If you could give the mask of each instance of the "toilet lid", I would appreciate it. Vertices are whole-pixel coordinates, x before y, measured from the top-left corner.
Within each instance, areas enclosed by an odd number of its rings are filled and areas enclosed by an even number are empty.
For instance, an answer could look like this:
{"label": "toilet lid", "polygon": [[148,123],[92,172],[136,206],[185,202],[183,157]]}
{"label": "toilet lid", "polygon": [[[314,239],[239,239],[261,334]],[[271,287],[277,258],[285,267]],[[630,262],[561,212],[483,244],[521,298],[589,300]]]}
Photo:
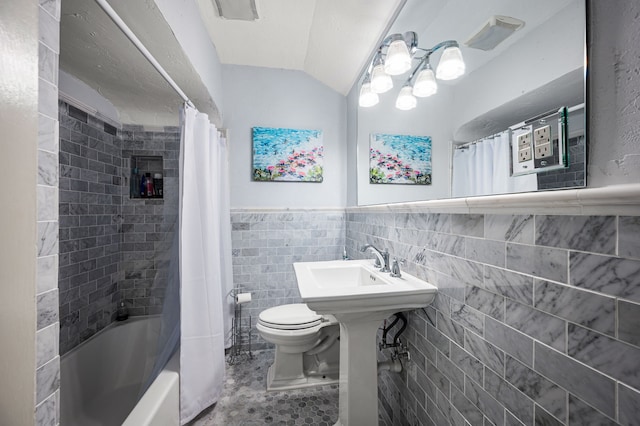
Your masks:
{"label": "toilet lid", "polygon": [[273,307],[262,311],[259,315],[259,320],[267,326],[280,329],[292,329],[309,328],[321,323],[322,316],[309,309],[306,304],[290,304]]}

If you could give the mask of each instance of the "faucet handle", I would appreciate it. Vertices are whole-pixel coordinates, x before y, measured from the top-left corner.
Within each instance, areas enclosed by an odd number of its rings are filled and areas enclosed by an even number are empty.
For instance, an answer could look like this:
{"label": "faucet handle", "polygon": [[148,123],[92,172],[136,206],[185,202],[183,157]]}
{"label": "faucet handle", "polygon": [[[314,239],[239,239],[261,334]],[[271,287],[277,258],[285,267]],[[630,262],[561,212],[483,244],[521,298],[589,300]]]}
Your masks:
{"label": "faucet handle", "polygon": [[404,259],[398,260],[398,258],[394,256],[391,271],[390,276],[399,278],[402,276],[401,273],[399,264],[404,264],[405,260]]}

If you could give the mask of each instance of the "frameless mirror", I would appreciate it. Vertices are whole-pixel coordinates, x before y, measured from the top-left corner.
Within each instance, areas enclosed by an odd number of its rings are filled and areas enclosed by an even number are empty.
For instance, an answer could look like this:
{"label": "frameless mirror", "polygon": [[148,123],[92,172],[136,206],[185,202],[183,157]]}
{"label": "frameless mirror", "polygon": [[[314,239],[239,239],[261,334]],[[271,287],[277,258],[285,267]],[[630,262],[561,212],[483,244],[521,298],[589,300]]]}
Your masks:
{"label": "frameless mirror", "polygon": [[[466,68],[464,75],[456,80],[437,80],[437,93],[427,97],[417,97],[416,107],[408,111],[396,109],[396,99],[411,73],[392,77],[393,89],[378,95],[379,103],[370,107],[357,107],[357,192],[359,205],[428,200],[467,196],[579,187],[585,185],[586,156],[585,93],[586,54],[585,41],[586,13],[584,0],[540,0],[535,2],[506,0],[407,0],[387,34],[417,32],[418,47],[427,51],[443,41],[454,40],[458,42]],[[429,58],[434,70],[443,53],[437,50]],[[525,23],[515,30],[506,28],[512,17]],[[414,67],[420,61],[418,53],[413,60]]]}

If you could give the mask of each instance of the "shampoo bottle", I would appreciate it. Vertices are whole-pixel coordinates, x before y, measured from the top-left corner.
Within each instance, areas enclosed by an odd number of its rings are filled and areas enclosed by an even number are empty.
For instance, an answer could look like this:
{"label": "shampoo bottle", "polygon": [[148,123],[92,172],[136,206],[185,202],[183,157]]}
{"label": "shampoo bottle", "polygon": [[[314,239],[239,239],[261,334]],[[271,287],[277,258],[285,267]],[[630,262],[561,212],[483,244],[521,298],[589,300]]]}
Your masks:
{"label": "shampoo bottle", "polygon": [[139,190],[141,198],[146,196],[146,175],[143,174],[140,181],[140,186]]}
{"label": "shampoo bottle", "polygon": [[151,198],[154,194],[154,189],[153,180],[150,173],[146,173],[145,178],[145,184],[146,196]]}

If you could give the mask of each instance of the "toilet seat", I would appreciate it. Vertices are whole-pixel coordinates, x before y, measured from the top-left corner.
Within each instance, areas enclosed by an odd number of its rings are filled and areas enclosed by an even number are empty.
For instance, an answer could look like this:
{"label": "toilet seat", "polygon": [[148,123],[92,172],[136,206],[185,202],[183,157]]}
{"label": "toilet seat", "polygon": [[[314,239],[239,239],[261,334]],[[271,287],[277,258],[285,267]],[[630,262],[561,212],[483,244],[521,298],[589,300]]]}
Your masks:
{"label": "toilet seat", "polygon": [[309,309],[306,304],[290,304],[270,308],[263,311],[259,314],[259,323],[263,326],[278,330],[298,330],[316,327],[322,323],[323,316]]}

